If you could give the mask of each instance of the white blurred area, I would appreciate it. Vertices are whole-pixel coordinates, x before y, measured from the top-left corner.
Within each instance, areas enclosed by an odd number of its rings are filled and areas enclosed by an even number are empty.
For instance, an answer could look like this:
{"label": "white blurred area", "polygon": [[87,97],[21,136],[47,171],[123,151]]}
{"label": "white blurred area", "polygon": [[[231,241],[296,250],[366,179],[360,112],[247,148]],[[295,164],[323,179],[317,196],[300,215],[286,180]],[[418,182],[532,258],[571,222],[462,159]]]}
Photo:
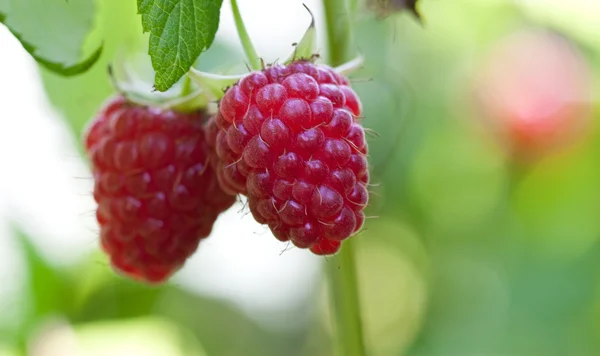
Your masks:
{"label": "white blurred area", "polygon": [[[92,181],[86,165],[75,149],[76,140],[46,98],[35,64],[13,36],[1,25],[0,30],[0,186],[0,290],[0,314],[7,316],[13,305],[25,268],[9,228],[9,220],[17,221],[34,240],[39,249],[55,264],[71,264],[98,248],[97,236],[98,228],[94,219],[94,203],[91,195]],[[236,205],[217,221],[212,236],[201,245],[198,251],[175,277],[172,282],[201,293],[227,299],[240,307],[254,317],[293,310],[302,305],[306,299],[318,286],[320,278],[319,266],[322,259],[300,250],[292,248],[282,253],[288,246],[279,242],[271,236],[267,229],[254,222],[250,214],[240,214],[241,205]],[[239,0],[240,9],[259,53],[269,62],[287,55],[292,49],[291,44],[298,41],[310,22],[310,17],[301,4],[309,6],[321,22],[321,8],[318,0],[291,1],[271,0]],[[239,47],[229,2],[225,1],[218,38]]]}

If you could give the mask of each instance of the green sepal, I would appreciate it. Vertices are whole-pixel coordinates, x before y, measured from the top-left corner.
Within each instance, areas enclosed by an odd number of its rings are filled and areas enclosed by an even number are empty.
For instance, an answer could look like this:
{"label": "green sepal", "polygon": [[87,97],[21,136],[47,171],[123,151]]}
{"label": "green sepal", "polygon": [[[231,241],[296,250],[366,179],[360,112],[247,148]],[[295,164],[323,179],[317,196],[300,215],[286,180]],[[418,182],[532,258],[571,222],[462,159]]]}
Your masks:
{"label": "green sepal", "polygon": [[338,66],[334,68],[336,72],[345,76],[347,76],[352,73],[362,68],[364,64],[364,58],[361,54],[353,59]]}
{"label": "green sepal", "polygon": [[199,110],[207,108],[209,103],[209,99],[204,90],[198,87],[184,88],[187,78],[185,77],[168,90],[164,92],[160,92],[155,89],[151,81],[143,78],[140,71],[133,69],[132,58],[126,58],[123,54],[118,56],[118,60],[111,64],[108,69],[110,78],[115,89],[130,101],[142,105],[156,107],[163,110],[171,109],[183,112],[187,112]]}
{"label": "green sepal", "polygon": [[311,17],[311,22],[300,41],[294,45],[294,50],[283,63],[288,64],[295,60],[302,59],[311,59],[315,56],[317,48],[317,35],[314,16],[311,10],[304,4],[303,5],[310,15]]}
{"label": "green sepal", "polygon": [[229,87],[248,75],[248,73],[236,75],[221,75],[210,73],[200,71],[192,67],[188,73],[189,77],[209,95],[211,96],[211,99],[216,101],[222,98],[227,87]]}

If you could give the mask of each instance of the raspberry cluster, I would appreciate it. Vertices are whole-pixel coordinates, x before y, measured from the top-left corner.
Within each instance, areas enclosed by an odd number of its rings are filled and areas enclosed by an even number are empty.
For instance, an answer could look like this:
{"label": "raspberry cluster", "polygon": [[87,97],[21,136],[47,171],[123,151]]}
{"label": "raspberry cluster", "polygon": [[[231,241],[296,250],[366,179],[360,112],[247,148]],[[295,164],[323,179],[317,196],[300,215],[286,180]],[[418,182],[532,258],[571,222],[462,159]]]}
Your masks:
{"label": "raspberry cluster", "polygon": [[162,282],[183,265],[186,259],[196,250],[200,240],[208,236],[218,215],[234,203],[235,198],[220,189],[215,172],[208,164],[208,148],[203,127],[204,113],[196,112],[187,114],[133,104],[119,96],[108,102],[89,126],[84,142],[86,152],[91,161],[94,180],[94,198],[98,204],[96,215],[101,231],[101,243],[104,250],[109,256],[113,267],[132,278],[153,283]]}
{"label": "raspberry cluster", "polygon": [[365,133],[358,119],[361,115],[361,103],[355,92],[350,88],[348,80],[329,67],[314,64],[307,60],[300,60],[287,65],[273,65],[261,71],[252,72],[226,91],[219,105],[219,112],[206,124],[207,142],[215,149],[210,162],[216,171],[222,188],[230,194],[242,194],[247,196],[250,210],[257,222],[268,225],[276,238],[282,241],[290,241],[299,248],[309,248],[315,254],[326,255],[338,252],[342,242],[362,228],[365,217],[363,211],[368,201],[367,186],[369,179]]}

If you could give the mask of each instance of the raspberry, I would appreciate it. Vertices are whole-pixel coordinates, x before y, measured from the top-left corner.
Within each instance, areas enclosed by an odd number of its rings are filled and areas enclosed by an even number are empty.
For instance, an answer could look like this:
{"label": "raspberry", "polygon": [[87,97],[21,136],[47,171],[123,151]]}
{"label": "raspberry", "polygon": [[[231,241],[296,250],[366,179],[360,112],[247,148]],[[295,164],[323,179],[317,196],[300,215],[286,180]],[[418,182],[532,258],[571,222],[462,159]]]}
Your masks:
{"label": "raspberry", "polygon": [[369,180],[366,143],[364,130],[357,118],[361,115],[361,103],[356,93],[350,88],[348,80],[329,67],[316,65],[309,61],[301,60],[287,65],[275,65],[261,71],[254,71],[228,89],[219,105],[219,112],[207,125],[208,141],[214,144],[216,155],[212,159],[222,186],[227,192],[247,195],[250,210],[258,223],[267,224],[277,239],[291,242],[299,248],[309,248],[315,254],[325,255],[337,252],[341,242],[361,229],[365,217],[363,211],[368,201],[367,185]]}
{"label": "raspberry", "polygon": [[[590,68],[580,51],[565,39],[545,32],[527,30],[513,33],[496,43],[476,74],[476,104],[487,125],[517,160],[531,161],[569,145],[582,138],[589,125],[589,119],[591,96]],[[536,61],[531,58],[544,58],[544,61]]]}
{"label": "raspberry", "polygon": [[218,215],[233,204],[235,198],[221,191],[214,171],[207,165],[208,151],[202,126],[203,112],[184,114],[170,110],[164,111],[150,107],[133,104],[119,96],[108,102],[88,128],[84,142],[86,152],[91,161],[94,180],[94,197],[98,205],[96,215],[100,228],[101,243],[114,268],[135,279],[151,283],[162,282],[183,265],[185,261],[196,249],[201,239],[208,236]]}

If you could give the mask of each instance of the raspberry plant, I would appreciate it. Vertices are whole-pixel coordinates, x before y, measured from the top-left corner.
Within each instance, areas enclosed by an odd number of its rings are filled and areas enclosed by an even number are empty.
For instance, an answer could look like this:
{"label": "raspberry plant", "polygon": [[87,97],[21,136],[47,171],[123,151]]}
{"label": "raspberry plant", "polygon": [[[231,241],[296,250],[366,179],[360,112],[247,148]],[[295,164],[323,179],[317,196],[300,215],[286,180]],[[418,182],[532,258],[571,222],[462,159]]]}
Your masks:
{"label": "raspberry plant", "polygon": [[[249,209],[258,222],[268,225],[276,238],[321,255],[337,254],[340,264],[329,263],[330,286],[336,312],[339,354],[360,356],[365,353],[362,336],[352,241],[347,239],[361,230],[369,197],[368,149],[362,124],[362,106],[346,75],[361,66],[362,59],[355,55],[351,26],[358,2],[354,0],[324,0],[328,44],[326,64],[317,64],[315,19],[283,65],[265,65],[246,31],[236,0],[231,0],[235,22],[251,73],[231,76],[200,72],[193,67],[201,54],[212,46],[219,25],[222,0],[137,0],[143,31],[149,33],[148,53],[153,69],[153,90],[132,78],[126,58],[114,58],[114,69],[108,72],[118,94],[101,108],[84,133],[84,148],[91,164],[101,245],[116,270],[133,279],[149,283],[165,282],[196,249],[201,239],[207,238],[217,217],[232,205],[237,194],[247,195]],[[0,20],[19,40],[32,57],[48,70],[63,76],[77,75],[90,69],[103,54],[103,43],[94,30],[96,3],[86,1],[40,0],[8,0],[0,3]],[[31,16],[48,19],[46,26],[37,28],[25,19]],[[64,37],[65,32],[70,35],[57,47],[53,37]],[[210,101],[218,102],[218,110],[211,113]],[[414,12],[415,1],[407,6]]]}
{"label": "raspberry plant", "polygon": [[[594,38],[596,5],[560,1],[484,2],[480,1],[426,2],[415,0],[322,0],[322,24],[312,24],[287,57],[277,55],[276,63],[265,63],[254,47],[236,0],[0,0],[0,20],[40,65],[47,96],[80,134],[83,120],[90,121],[82,139],[93,181],[97,227],[93,241],[109,263],[87,258],[73,270],[49,266],[24,242],[30,290],[18,295],[18,308],[6,307],[0,319],[0,354],[4,354],[6,325],[25,354],[42,354],[28,347],[40,339],[56,354],[69,354],[47,333],[29,340],[33,327],[59,313],[76,329],[88,329],[89,320],[102,319],[102,330],[140,314],[167,317],[196,333],[207,352],[184,345],[185,330],[175,332],[185,354],[329,354],[329,332],[320,328],[321,317],[308,327],[267,330],[249,319],[250,307],[243,313],[175,285],[162,286],[192,254],[225,237],[210,233],[215,219],[238,199],[245,204],[240,213],[252,216],[272,234],[243,237],[251,244],[277,237],[301,256],[321,255],[328,281],[335,351],[340,355],[378,355],[401,353],[424,355],[507,354],[550,354],[555,350],[569,350],[573,354],[593,354],[598,345],[593,331],[599,225],[597,152],[597,67],[584,57],[596,58],[599,49]],[[221,44],[214,40],[221,19],[233,16],[246,58],[219,54]],[[18,160],[28,148],[39,158],[44,143],[31,139],[45,129],[31,127],[7,155]],[[282,276],[288,283],[263,292],[271,298],[282,291],[302,296],[301,280],[271,268],[264,280]],[[501,33],[550,27],[526,41],[487,48]],[[54,190],[49,179],[56,167],[23,163],[44,192]],[[280,15],[270,7],[257,9],[273,40],[289,28],[273,25]],[[5,117],[9,126],[33,119],[28,101]],[[265,263],[236,244],[226,246],[227,259],[239,253],[258,267]],[[171,333],[164,326],[136,343],[159,350],[153,340]],[[382,217],[362,236],[365,214],[381,207]],[[466,117],[490,132],[498,148],[462,122]],[[367,70],[350,80],[352,71],[361,65],[357,47],[369,58]],[[281,14],[281,18],[306,15],[298,2],[278,1],[297,13]],[[383,139],[365,143],[363,124],[378,131]],[[386,183],[369,197],[370,172]],[[229,284],[231,294],[258,283],[234,286],[227,273],[219,282]],[[119,335],[101,333],[97,340],[114,347]],[[432,32],[416,24],[426,9]],[[125,337],[155,316],[117,332]],[[5,166],[6,179],[20,173],[9,160]],[[7,268],[6,286],[23,279]],[[469,76],[474,75],[473,96],[464,95]],[[142,74],[134,55],[147,60],[147,73]],[[284,264],[292,262],[293,252],[274,256]],[[316,46],[316,30],[323,28],[326,42]],[[323,306],[313,300],[300,306],[312,311]],[[393,32],[376,22],[392,17]],[[20,99],[27,95],[16,87],[8,95]],[[264,315],[270,320],[286,322],[289,316]],[[485,52],[490,55],[483,68],[476,62]],[[479,104],[471,113],[462,99]],[[46,199],[31,188],[36,204]],[[46,208],[58,208],[64,202],[52,200]],[[124,278],[112,277],[109,264]],[[69,324],[57,336],[69,336]],[[406,116],[410,122],[396,133]],[[220,7],[231,3],[232,14]],[[234,63],[240,74],[230,74]]]}

